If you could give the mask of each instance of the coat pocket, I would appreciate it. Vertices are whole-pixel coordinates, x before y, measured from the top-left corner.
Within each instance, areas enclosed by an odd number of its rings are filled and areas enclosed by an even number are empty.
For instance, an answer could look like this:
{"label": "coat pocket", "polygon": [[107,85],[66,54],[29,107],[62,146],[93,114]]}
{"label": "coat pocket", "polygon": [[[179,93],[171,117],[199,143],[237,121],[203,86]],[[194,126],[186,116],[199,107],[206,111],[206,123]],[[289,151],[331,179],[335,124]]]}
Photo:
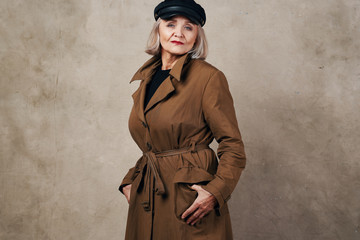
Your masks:
{"label": "coat pocket", "polygon": [[192,184],[204,185],[214,179],[214,176],[205,170],[201,168],[193,166],[191,167],[182,167],[175,173],[173,181],[175,185],[174,206],[175,214],[178,219],[180,219],[183,212],[193,203],[197,196],[197,191],[190,188]]}
{"label": "coat pocket", "polygon": [[132,204],[137,196],[138,194],[141,190],[143,183],[144,165],[144,163],[143,158],[140,158],[136,164],[135,167],[135,171],[131,188],[130,196],[130,200],[129,204]]}
{"label": "coat pocket", "polygon": [[140,171],[139,174],[137,174],[133,181],[131,186],[130,197],[129,205],[133,205],[132,204],[134,201],[137,195],[137,190],[138,192],[139,185],[142,179],[141,175],[143,174]]}

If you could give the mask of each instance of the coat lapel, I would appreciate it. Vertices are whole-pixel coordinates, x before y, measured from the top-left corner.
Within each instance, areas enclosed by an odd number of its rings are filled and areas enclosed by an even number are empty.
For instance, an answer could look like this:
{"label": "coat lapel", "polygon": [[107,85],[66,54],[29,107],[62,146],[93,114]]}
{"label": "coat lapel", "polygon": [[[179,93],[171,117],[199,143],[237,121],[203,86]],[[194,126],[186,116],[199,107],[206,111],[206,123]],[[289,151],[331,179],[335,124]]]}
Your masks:
{"label": "coat lapel", "polygon": [[133,95],[132,95],[134,103],[134,109],[136,113],[137,114],[139,119],[143,122],[145,122],[144,112],[143,110],[144,98],[141,96],[145,94],[142,94],[142,93],[144,90],[145,89],[143,84],[137,89],[139,90],[135,91]]}
{"label": "coat lapel", "polygon": [[171,93],[175,91],[175,88],[172,80],[175,79],[178,81],[182,80],[181,79],[181,75],[184,64],[186,63],[189,58],[189,54],[186,54],[180,58],[173,67],[170,72],[168,77],[164,80],[151,98],[145,109],[144,114],[145,114],[157,104],[167,98]]}
{"label": "coat lapel", "polygon": [[159,87],[154,94],[144,110],[144,101],[146,92],[146,88],[152,77],[156,68],[161,64],[161,60],[158,56],[154,56],[143,65],[134,75],[130,82],[130,83],[135,80],[141,80],[143,81],[140,85],[139,89],[132,95],[134,102],[134,107],[137,114],[141,121],[145,121],[145,114],[151,109],[158,103],[162,101],[170,95],[175,89],[173,84],[172,79],[176,79],[177,81],[181,81],[181,73],[184,65],[189,58],[187,53],[179,59],[170,72],[169,75]]}
{"label": "coat lapel", "polygon": [[136,80],[141,80],[140,86],[139,87],[132,95],[132,96],[134,103],[134,109],[139,118],[142,122],[145,122],[144,109],[144,102],[146,90],[147,85],[150,81],[154,71],[159,64],[161,64],[161,60],[158,56],[154,56],[146,62],[144,64],[134,75],[131,80],[130,83]]}
{"label": "coat lapel", "polygon": [[174,91],[175,89],[171,80],[171,76],[168,76],[161,84],[158,88],[154,94],[151,98],[145,109],[144,114],[145,114],[155,105],[164,99]]}

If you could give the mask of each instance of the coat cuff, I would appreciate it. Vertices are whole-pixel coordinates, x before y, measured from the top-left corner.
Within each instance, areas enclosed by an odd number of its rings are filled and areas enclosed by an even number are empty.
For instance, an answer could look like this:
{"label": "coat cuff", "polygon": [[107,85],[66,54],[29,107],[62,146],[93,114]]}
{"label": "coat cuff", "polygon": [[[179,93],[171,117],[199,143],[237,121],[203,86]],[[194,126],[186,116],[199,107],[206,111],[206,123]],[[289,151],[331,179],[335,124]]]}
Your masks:
{"label": "coat cuff", "polygon": [[128,172],[123,179],[118,189],[122,194],[124,194],[122,190],[123,190],[123,187],[132,183],[134,178],[136,177],[136,167],[132,167],[134,168],[130,168]]}
{"label": "coat cuff", "polygon": [[123,194],[124,194],[123,191],[123,186],[124,188],[127,184],[128,185],[132,183],[132,180],[127,180],[129,179],[125,180],[125,178],[119,187],[118,190]]}
{"label": "coat cuff", "polygon": [[231,192],[230,190],[220,178],[216,177],[216,178],[209,182],[207,185],[201,187],[204,187],[202,188],[214,195],[218,202],[218,208],[221,209],[225,203],[229,200],[231,196]]}

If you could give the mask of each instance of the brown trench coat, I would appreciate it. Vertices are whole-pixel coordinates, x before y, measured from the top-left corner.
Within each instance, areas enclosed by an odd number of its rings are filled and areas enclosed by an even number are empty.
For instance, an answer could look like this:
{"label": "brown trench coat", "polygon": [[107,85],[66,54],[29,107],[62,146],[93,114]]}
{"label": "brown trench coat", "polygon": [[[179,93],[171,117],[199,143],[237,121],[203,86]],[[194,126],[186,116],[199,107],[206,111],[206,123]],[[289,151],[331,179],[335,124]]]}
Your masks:
{"label": "brown trench coat", "polygon": [[[237,122],[232,99],[226,78],[223,73],[208,63],[202,60],[191,59],[189,55],[185,54],[176,63],[168,76],[154,94],[144,110],[145,89],[150,80],[155,69],[161,63],[161,59],[155,56],[146,62],[135,74],[131,81],[141,80],[140,86],[132,95],[134,103],[129,120],[129,127],[131,135],[144,154],[129,171],[124,178],[119,188],[132,183],[126,230],[125,240],[182,240],[186,239],[227,240],[233,239],[230,219],[227,202],[238,181],[246,162],[244,148]],[[180,216],[193,202],[198,193],[188,186],[195,183],[200,185],[215,196],[219,204],[208,214],[193,226],[187,224]],[[214,137],[219,144],[217,152],[219,163],[212,149],[204,147],[211,143]],[[157,153],[174,149],[182,149],[177,152]]]}

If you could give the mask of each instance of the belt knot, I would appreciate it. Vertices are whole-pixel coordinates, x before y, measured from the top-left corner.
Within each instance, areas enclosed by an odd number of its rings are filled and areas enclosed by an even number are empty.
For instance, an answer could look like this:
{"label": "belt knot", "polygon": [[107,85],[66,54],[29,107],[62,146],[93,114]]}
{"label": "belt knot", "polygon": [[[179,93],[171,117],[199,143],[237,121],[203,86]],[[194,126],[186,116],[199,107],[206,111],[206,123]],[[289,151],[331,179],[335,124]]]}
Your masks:
{"label": "belt knot", "polygon": [[151,211],[152,209],[150,202],[152,199],[151,185],[150,183],[152,175],[154,178],[154,190],[157,195],[164,195],[166,192],[164,184],[160,176],[159,171],[156,165],[156,161],[157,157],[163,157],[177,155],[189,152],[193,153],[200,150],[205,149],[209,149],[209,146],[205,144],[201,144],[197,145],[192,141],[189,147],[188,147],[157,152],[152,151],[144,152],[143,155],[146,159],[146,163],[144,167],[147,165],[147,167],[145,175],[146,177],[144,182],[144,186],[146,199],[141,203],[145,211]]}

